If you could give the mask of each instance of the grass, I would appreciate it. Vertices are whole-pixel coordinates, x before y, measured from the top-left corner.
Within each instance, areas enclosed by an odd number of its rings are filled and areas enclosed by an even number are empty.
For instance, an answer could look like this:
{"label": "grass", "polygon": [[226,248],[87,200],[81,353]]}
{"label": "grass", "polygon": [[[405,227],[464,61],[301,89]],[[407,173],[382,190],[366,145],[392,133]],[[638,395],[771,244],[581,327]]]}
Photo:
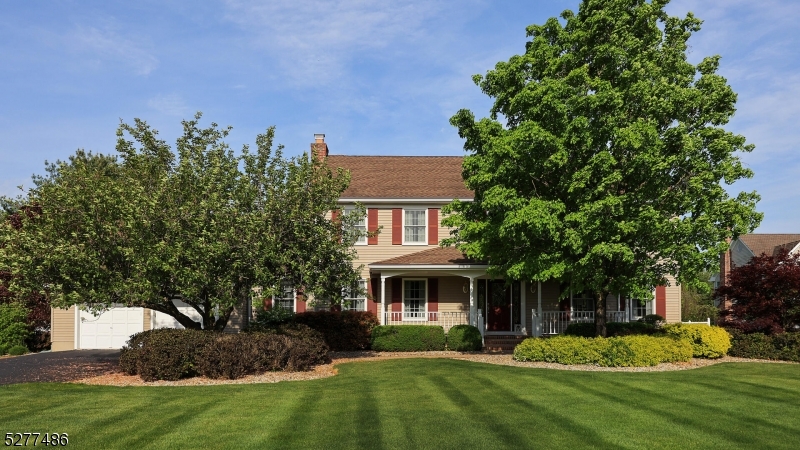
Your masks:
{"label": "grass", "polygon": [[66,384],[27,384],[0,387],[0,432],[67,432],[74,448],[321,448],[420,449],[531,448],[797,448],[800,431],[800,365],[788,364],[727,363],[690,371],[650,373],[576,372],[497,366],[443,359],[416,359],[342,364],[339,376],[320,380],[262,385],[229,385],[205,387],[102,387]]}

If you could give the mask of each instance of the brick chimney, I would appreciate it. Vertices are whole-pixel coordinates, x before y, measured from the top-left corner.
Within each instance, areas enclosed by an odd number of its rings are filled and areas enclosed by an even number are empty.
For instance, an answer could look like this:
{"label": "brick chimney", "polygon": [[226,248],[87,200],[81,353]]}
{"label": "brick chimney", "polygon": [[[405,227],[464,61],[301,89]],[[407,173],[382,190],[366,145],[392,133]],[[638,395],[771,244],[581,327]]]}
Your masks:
{"label": "brick chimney", "polygon": [[325,134],[318,133],[314,135],[315,142],[311,144],[311,153],[312,157],[321,160],[325,159],[328,155],[329,152],[328,147],[324,140]]}

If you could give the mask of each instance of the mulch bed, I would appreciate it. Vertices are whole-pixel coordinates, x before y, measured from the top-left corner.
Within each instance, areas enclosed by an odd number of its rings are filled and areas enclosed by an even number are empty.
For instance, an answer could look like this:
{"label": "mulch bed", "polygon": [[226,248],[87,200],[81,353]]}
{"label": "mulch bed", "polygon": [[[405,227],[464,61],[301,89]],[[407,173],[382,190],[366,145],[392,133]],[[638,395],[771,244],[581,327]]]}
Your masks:
{"label": "mulch bed", "polygon": [[198,377],[174,381],[143,382],[139,377],[122,374],[118,366],[118,353],[92,354],[66,357],[66,352],[55,353],[38,361],[33,361],[34,354],[13,358],[17,375],[11,376],[5,365],[12,361],[8,359],[0,359],[0,384],[8,384],[26,382],[69,382],[94,385],[121,386],[187,386],[229,384],[272,383],[284,381],[302,381],[329,377],[337,374],[336,364],[361,361],[376,361],[403,358],[446,358],[483,363],[521,367],[563,370],[629,372],[655,372],[693,369],[725,362],[760,362],[798,364],[784,361],[754,360],[741,358],[725,357],[716,360],[696,359],[686,363],[669,363],[651,367],[603,367],[587,365],[564,365],[552,363],[515,361],[510,353],[457,352],[447,351],[423,352],[382,352],[363,351],[359,352],[331,352],[333,363],[319,366],[309,372],[268,372],[263,374],[247,376],[236,380],[214,379]]}

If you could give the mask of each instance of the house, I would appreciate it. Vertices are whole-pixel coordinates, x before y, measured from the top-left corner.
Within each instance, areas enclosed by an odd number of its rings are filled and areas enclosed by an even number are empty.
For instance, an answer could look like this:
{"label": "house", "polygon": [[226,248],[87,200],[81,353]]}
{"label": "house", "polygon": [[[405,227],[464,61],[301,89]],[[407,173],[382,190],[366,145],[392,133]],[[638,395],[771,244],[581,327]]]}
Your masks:
{"label": "house", "polygon": [[[472,324],[481,328],[488,337],[516,337],[560,334],[570,322],[594,322],[594,299],[584,293],[568,292],[569,288],[554,281],[534,283],[523,280],[504,281],[487,276],[487,263],[468,258],[455,248],[441,248],[439,243],[450,234],[450,229],[441,226],[441,207],[455,199],[471,202],[473,195],[461,178],[463,157],[451,156],[351,156],[330,154],[323,134],[317,134],[311,146],[312,154],[332,167],[341,167],[351,172],[351,183],[340,199],[341,211],[347,214],[358,201],[367,208],[366,216],[358,226],[371,231],[381,228],[381,234],[355,242],[356,267],[362,266],[361,286],[366,295],[353,293],[347,299],[345,308],[374,312],[383,325],[425,324],[443,326],[446,330],[457,324]],[[153,328],[178,325],[168,316],[142,308],[114,308],[97,317],[72,307],[68,310],[53,310],[52,332],[53,350],[80,348],[120,348],[131,334]],[[669,322],[680,322],[680,289],[671,278],[669,286],[659,286],[654,291],[654,300],[643,302],[618,293],[608,298],[608,321],[632,321],[653,313],[661,315]],[[315,306],[289,286],[284,286],[282,295],[269,301],[295,312],[302,312]],[[249,313],[235,310],[228,328],[234,332],[247,322]]]}
{"label": "house", "polygon": [[[800,234],[745,234],[732,241],[729,250],[720,256],[720,272],[711,277],[716,288],[725,283],[730,273],[733,268],[745,265],[754,257],[764,254],[775,257],[781,250],[788,250],[791,255],[800,252]],[[719,299],[719,305],[721,309],[729,309],[731,305],[728,299]]]}

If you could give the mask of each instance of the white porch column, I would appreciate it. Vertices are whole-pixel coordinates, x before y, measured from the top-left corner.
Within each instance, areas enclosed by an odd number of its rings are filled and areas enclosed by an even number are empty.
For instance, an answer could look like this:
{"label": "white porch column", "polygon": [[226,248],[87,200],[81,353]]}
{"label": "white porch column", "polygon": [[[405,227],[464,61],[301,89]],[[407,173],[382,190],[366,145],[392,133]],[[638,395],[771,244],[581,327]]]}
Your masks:
{"label": "white porch column", "polygon": [[385,281],[388,276],[381,275],[381,293],[380,304],[379,321],[380,325],[386,325],[385,320],[386,316],[385,307]]}
{"label": "white porch column", "polygon": [[477,326],[477,315],[475,297],[475,277],[469,277],[470,282],[469,291],[469,303],[470,307],[469,311],[470,311],[469,323],[474,326]]}
{"label": "white porch column", "polygon": [[538,303],[537,308],[539,316],[541,317],[542,313],[542,286],[541,282],[537,282],[537,299]]}

